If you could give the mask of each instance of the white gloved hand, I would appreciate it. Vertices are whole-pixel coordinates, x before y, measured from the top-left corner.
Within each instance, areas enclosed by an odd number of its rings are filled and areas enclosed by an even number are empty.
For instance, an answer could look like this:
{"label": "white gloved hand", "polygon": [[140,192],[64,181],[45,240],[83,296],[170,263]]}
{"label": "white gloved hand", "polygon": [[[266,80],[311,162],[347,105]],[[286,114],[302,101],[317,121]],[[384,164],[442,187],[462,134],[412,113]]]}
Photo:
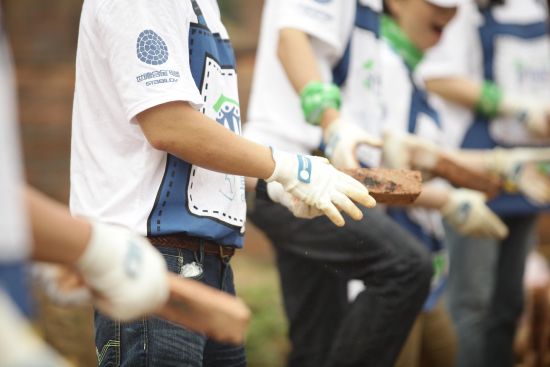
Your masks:
{"label": "white gloved hand", "polygon": [[291,154],[280,151],[273,150],[273,158],[275,162],[275,168],[271,176],[265,181],[270,182],[279,182],[285,190],[304,202],[304,203],[320,210],[337,226],[343,226],[345,222],[338,209],[343,211],[356,220],[362,219],[362,211],[352,202],[355,201],[369,208],[376,206],[376,201],[370,196],[366,187],[348,175],[335,169],[325,158],[296,154]]}
{"label": "white gloved hand", "polygon": [[431,171],[436,165],[439,159],[441,150],[433,143],[410,134],[403,134],[386,131],[383,137],[384,141],[383,146],[383,157],[384,165],[390,168],[399,169],[416,169],[427,172]]}
{"label": "white gloved hand", "polygon": [[507,192],[521,192],[529,199],[540,205],[550,204],[550,178],[546,173],[541,171],[539,167],[539,163],[544,162],[550,162],[550,148],[514,148],[508,149],[496,148],[486,154],[486,165],[488,170],[504,179],[504,187]]}
{"label": "white gloved hand", "polygon": [[546,104],[535,101],[531,98],[523,98],[516,96],[507,96],[509,95],[503,97],[502,102],[500,103],[498,111],[500,115],[512,117],[523,123],[526,126],[530,133],[537,137],[545,138],[550,137],[550,104]]}
{"label": "white gloved hand", "polygon": [[455,230],[464,235],[476,237],[483,237],[495,239],[504,239],[508,234],[508,229],[504,223],[486,205],[486,196],[482,193],[477,191],[466,189],[453,189],[449,194],[448,200],[441,210],[443,217]]}
{"label": "white gloved hand", "polygon": [[295,217],[300,218],[307,219],[311,219],[323,215],[323,212],[316,208],[312,206],[307,204],[303,201],[294,196],[285,190],[281,184],[277,182],[269,182],[267,185],[267,194],[271,200],[284,206],[292,212]]}
{"label": "white gloved hand", "polygon": [[325,146],[325,155],[336,168],[341,169],[346,169],[359,168],[360,166],[357,156],[356,151],[359,145],[366,145],[378,148],[382,148],[382,141],[369,135],[368,133],[354,124],[337,119],[330,124],[323,134],[323,139]]}
{"label": "white gloved hand", "polygon": [[41,287],[48,298],[55,304],[59,306],[79,306],[92,303],[92,295],[90,290],[86,285],[81,275],[71,268],[64,266],[47,263],[39,262],[33,264],[31,270],[32,279]]}
{"label": "white gloved hand", "polygon": [[133,320],[156,310],[168,300],[169,290],[167,267],[162,255],[144,238],[125,228],[101,223],[93,223],[91,239],[85,251],[76,264],[77,268],[88,285],[93,291],[95,296],[94,303],[100,311],[114,319],[125,321]]}

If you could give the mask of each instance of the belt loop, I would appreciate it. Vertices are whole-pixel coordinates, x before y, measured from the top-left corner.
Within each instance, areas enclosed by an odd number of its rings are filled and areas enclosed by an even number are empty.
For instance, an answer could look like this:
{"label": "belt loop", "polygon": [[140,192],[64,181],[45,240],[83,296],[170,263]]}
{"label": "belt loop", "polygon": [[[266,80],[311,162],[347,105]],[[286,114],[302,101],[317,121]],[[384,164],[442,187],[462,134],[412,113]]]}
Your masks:
{"label": "belt loop", "polygon": [[231,258],[231,256],[224,254],[224,246],[220,245],[219,246],[219,254],[220,258],[225,265],[228,264]]}
{"label": "belt loop", "polygon": [[199,263],[203,264],[205,253],[205,244],[203,239],[199,239]]}

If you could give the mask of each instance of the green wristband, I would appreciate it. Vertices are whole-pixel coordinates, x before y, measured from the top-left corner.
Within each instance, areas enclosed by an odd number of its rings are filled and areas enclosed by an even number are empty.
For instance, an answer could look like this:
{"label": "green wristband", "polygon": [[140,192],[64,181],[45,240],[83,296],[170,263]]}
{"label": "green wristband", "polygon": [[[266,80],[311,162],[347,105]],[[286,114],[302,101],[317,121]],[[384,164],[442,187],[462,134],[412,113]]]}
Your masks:
{"label": "green wristband", "polygon": [[550,177],[550,162],[541,162],[539,163],[538,164],[538,168],[539,172],[548,177]]}
{"label": "green wristband", "polygon": [[316,81],[312,81],[305,86],[300,94],[302,111],[307,122],[313,125],[319,125],[321,121],[324,111],[329,108],[333,108],[339,110],[341,103],[341,98],[340,89],[335,84]]}
{"label": "green wristband", "polygon": [[500,88],[495,84],[488,81],[484,81],[482,88],[481,95],[476,106],[476,111],[481,114],[487,117],[492,118],[498,114],[498,110],[501,103],[503,94]]}

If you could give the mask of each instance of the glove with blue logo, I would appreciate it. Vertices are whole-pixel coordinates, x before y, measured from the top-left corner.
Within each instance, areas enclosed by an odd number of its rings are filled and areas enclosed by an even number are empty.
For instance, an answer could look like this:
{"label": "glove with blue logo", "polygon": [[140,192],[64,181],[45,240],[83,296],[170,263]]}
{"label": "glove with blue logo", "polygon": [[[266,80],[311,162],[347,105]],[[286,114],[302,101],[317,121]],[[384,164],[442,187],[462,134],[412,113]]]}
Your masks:
{"label": "glove with blue logo", "polygon": [[361,210],[355,205],[353,201],[370,208],[376,205],[375,199],[370,196],[368,190],[362,184],[346,174],[335,169],[325,158],[296,154],[291,154],[280,151],[273,150],[273,159],[275,163],[275,168],[272,174],[266,181],[271,182],[275,181],[281,184],[285,190],[306,204],[320,210],[337,226],[344,226],[345,222],[339,210],[343,211],[356,220],[360,220],[363,216]]}
{"label": "glove with blue logo", "polygon": [[156,310],[168,300],[169,294],[169,288],[167,267],[163,257],[146,239],[125,228],[93,222],[91,238],[86,249],[76,263],[76,267],[83,277],[86,283],[91,289],[94,296],[94,305],[102,312],[114,319],[122,321],[129,321],[143,316]]}
{"label": "glove with blue logo", "polygon": [[503,97],[498,109],[499,114],[505,116],[509,116],[514,118],[521,122],[526,126],[530,133],[537,137],[544,138],[550,137],[550,104],[545,104],[535,101],[531,98],[523,98],[516,96],[509,96],[507,95]]}
{"label": "glove with blue logo", "polygon": [[550,148],[514,148],[508,149],[496,148],[486,154],[486,165],[488,170],[502,178],[504,182],[504,190],[510,192],[520,192],[537,205],[545,205],[550,204],[550,177],[546,169],[548,161],[550,163]]}
{"label": "glove with blue logo", "polygon": [[486,205],[486,196],[480,192],[468,189],[452,189],[448,197],[446,204],[442,207],[441,212],[446,222],[454,228],[458,232],[464,235],[476,237],[482,237],[503,240],[508,234],[508,229],[504,223]]}
{"label": "glove with blue logo", "polygon": [[330,124],[323,134],[323,141],[325,145],[325,155],[336,168],[341,169],[347,169],[360,168],[356,150],[360,145],[364,145],[376,148],[382,148],[382,141],[369,135],[366,131],[354,124],[337,119]]}

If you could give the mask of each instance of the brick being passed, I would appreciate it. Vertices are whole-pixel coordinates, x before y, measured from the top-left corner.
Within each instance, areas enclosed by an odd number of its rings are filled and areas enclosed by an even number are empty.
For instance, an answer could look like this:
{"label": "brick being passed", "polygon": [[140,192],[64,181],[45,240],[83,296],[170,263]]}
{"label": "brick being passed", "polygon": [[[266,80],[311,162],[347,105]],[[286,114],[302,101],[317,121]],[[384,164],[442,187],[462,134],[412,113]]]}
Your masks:
{"label": "brick being passed", "polygon": [[401,169],[372,168],[359,168],[361,169],[342,170],[346,173],[362,183],[368,188],[370,194],[375,198],[378,203],[384,204],[405,205],[413,203],[420,194],[422,189],[422,182],[421,173],[417,171]]}

